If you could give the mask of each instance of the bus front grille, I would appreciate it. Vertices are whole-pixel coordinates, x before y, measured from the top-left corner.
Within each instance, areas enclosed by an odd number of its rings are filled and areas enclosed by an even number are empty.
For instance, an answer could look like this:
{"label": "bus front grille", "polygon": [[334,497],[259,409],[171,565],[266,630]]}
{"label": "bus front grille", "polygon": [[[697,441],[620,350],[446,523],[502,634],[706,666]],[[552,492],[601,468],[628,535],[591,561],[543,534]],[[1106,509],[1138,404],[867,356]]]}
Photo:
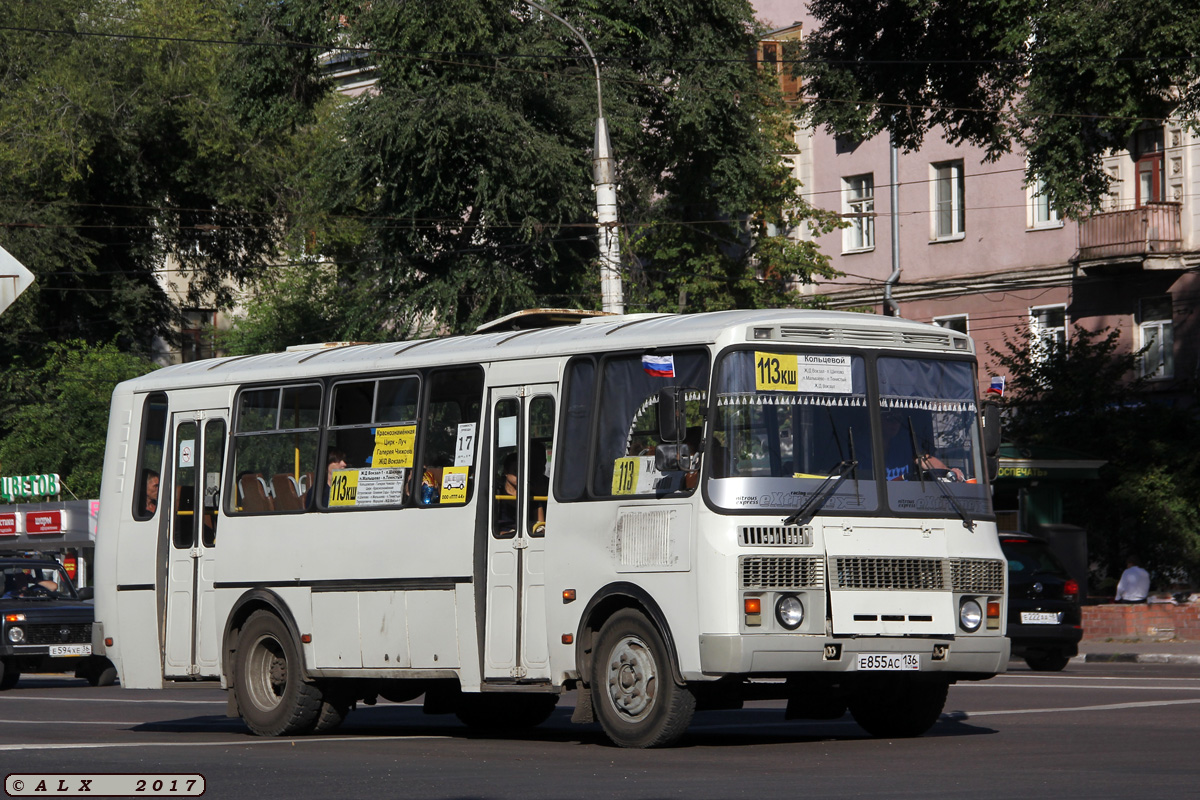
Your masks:
{"label": "bus front grille", "polygon": [[813,556],[742,556],[740,560],[742,589],[786,589],[821,588],[824,584],[824,563],[822,558]]}
{"label": "bus front grille", "polygon": [[952,584],[954,592],[986,594],[1004,594],[1004,574],[1005,566],[1003,562],[995,559],[951,559]]}
{"label": "bus front grille", "polygon": [[914,590],[927,591],[944,590],[947,584],[942,559],[890,557],[835,557],[832,589],[882,590]]}

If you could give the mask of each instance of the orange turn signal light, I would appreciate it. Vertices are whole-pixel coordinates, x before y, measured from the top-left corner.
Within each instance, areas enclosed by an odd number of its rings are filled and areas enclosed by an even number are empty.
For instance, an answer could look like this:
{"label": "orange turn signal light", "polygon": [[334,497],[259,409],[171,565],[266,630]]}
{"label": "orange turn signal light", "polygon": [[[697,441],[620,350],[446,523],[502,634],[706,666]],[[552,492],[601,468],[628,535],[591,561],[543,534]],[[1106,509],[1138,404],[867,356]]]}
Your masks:
{"label": "orange turn signal light", "polygon": [[753,615],[761,614],[761,598],[745,598],[744,603],[745,613]]}
{"label": "orange turn signal light", "polygon": [[561,639],[562,644],[569,645],[573,643],[573,634],[567,633],[566,634],[562,634]]}
{"label": "orange turn signal light", "polygon": [[1000,602],[996,601],[989,601],[987,604],[987,616],[990,618],[998,618],[1000,615]]}
{"label": "orange turn signal light", "polygon": [[300,638],[301,642],[307,644],[312,642],[312,634],[301,634]]}
{"label": "orange turn signal light", "polygon": [[563,589],[562,596],[564,604],[572,602],[576,600],[576,590],[572,589]]}
{"label": "orange turn signal light", "polygon": [[113,637],[106,637],[104,641],[106,647],[112,647],[114,643]]}

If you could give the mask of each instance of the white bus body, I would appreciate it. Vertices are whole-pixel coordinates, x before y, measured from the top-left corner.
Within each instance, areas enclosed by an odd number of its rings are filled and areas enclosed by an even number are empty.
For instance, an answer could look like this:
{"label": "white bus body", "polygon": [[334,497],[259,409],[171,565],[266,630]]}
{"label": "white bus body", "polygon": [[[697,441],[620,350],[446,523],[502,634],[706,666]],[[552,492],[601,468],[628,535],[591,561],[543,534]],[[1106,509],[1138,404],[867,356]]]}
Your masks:
{"label": "white bus body", "polygon": [[[208,360],[166,368],[118,386],[113,395],[96,546],[96,650],[112,659],[126,688],[158,688],[174,681],[213,680],[230,690],[230,710],[260,734],[330,730],[358,700],[425,698],[427,712],[454,712],[469,725],[520,726],[545,720],[563,690],[579,689],[575,721],[598,720],[614,742],[637,747],[667,744],[681,736],[695,708],[736,707],[746,698],[787,698],[789,718],[833,718],[849,710],[865,729],[880,735],[919,735],[937,720],[950,682],[989,678],[1007,667],[1005,564],[998,544],[981,436],[973,344],[955,331],[893,319],[845,313],[781,310],[603,317],[566,327]],[[158,506],[148,502],[147,477],[159,478]]]}

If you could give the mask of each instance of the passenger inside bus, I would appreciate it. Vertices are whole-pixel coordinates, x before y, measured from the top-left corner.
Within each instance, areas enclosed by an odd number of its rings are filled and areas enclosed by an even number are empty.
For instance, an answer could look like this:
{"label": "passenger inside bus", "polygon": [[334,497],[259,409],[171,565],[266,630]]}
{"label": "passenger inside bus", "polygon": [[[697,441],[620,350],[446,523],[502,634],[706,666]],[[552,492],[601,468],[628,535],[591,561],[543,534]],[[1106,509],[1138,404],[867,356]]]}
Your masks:
{"label": "passenger inside bus", "polygon": [[160,478],[159,474],[153,470],[146,470],[144,481],[144,510],[147,515],[153,515],[157,508]]}
{"label": "passenger inside bus", "polygon": [[[344,451],[336,449],[332,449],[327,452],[326,463],[326,478],[321,491],[321,507],[327,507],[329,503],[330,491],[333,480],[334,472],[347,468],[347,457]],[[305,505],[311,509],[316,487],[314,486],[309,489]]]}

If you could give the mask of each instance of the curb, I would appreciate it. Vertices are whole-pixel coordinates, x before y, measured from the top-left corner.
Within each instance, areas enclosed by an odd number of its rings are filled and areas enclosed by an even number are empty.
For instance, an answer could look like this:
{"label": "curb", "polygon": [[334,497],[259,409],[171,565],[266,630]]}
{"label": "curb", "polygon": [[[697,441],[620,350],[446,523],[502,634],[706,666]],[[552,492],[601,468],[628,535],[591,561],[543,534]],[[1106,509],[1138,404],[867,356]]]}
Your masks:
{"label": "curb", "polygon": [[1089,663],[1132,663],[1157,664],[1200,665],[1200,655],[1160,653],[1089,653],[1076,656],[1071,660]]}

